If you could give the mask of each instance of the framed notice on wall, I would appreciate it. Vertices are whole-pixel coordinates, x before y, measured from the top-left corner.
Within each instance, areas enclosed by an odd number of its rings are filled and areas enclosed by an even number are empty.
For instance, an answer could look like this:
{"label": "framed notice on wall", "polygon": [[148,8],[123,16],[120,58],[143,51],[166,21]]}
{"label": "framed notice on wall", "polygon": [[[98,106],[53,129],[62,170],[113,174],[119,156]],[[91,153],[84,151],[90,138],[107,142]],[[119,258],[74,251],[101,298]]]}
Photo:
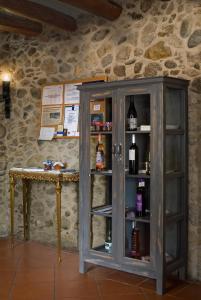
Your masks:
{"label": "framed notice on wall", "polygon": [[41,116],[41,127],[39,139],[42,140],[50,140],[52,135],[52,138],[79,138],[79,113],[80,93],[76,86],[89,82],[106,81],[107,79],[104,75],[99,77],[89,78],[77,80],[63,82],[63,83],[47,85],[43,87],[42,95]]}

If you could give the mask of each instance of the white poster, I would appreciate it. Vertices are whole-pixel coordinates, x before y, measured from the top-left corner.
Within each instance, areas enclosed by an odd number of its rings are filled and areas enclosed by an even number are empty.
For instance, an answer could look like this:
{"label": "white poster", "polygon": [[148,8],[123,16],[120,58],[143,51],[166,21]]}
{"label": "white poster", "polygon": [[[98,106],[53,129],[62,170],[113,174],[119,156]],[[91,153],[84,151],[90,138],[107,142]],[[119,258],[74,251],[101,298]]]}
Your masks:
{"label": "white poster", "polygon": [[43,91],[42,100],[42,105],[59,105],[63,104],[63,85],[50,85],[52,86],[48,86],[44,87]]}
{"label": "white poster", "polygon": [[81,85],[83,83],[77,83],[75,84],[65,84],[64,99],[64,103],[67,104],[79,104],[80,100],[80,93],[78,89],[77,90],[77,85]]}
{"label": "white poster", "polygon": [[52,140],[54,136],[55,130],[55,128],[53,127],[41,127],[40,132],[39,140]]}
{"label": "white poster", "polygon": [[67,129],[67,136],[79,136],[78,127],[80,126],[78,125],[79,119],[79,105],[73,105],[69,106],[65,106],[64,117],[64,129]]}

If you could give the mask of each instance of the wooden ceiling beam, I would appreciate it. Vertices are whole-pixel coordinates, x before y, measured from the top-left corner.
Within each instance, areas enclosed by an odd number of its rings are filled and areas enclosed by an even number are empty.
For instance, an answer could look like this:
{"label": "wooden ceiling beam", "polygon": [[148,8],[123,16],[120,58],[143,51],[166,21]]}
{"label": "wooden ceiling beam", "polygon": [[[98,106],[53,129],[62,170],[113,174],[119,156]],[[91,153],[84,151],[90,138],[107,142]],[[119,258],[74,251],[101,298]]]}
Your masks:
{"label": "wooden ceiling beam", "polygon": [[41,24],[37,22],[18,16],[14,15],[4,12],[0,11],[0,31],[3,31],[14,32],[30,36],[35,36],[41,33],[43,29]]}
{"label": "wooden ceiling beam", "polygon": [[60,1],[70,5],[81,9],[89,12],[98,16],[100,16],[112,21],[118,18],[120,15],[122,11],[122,8],[116,4],[113,3],[106,0],[58,0]]}
{"label": "wooden ceiling beam", "polygon": [[64,29],[62,30],[72,31],[76,30],[77,27],[75,19],[70,16],[67,15],[59,12],[55,10],[39,4],[37,3],[25,0],[0,0],[0,7],[2,8],[21,15],[31,19],[37,20],[59,28]]}

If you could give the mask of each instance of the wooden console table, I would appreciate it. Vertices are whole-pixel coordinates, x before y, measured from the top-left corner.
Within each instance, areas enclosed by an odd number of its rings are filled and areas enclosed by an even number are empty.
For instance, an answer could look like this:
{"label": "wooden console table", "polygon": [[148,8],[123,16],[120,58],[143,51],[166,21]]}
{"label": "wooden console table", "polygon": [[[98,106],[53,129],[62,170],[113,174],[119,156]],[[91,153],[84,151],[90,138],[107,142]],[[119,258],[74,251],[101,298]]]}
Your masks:
{"label": "wooden console table", "polygon": [[61,191],[63,182],[79,182],[79,173],[75,172],[69,173],[71,172],[47,171],[42,170],[44,169],[22,168],[12,168],[9,170],[10,186],[10,205],[11,227],[11,236],[12,246],[14,243],[14,196],[15,184],[17,179],[21,179],[23,186],[23,211],[24,233],[24,239],[27,240],[29,239],[30,217],[30,202],[29,198],[30,188],[30,181],[45,181],[55,183],[56,201],[57,223],[57,243],[58,255],[59,263],[61,260]]}

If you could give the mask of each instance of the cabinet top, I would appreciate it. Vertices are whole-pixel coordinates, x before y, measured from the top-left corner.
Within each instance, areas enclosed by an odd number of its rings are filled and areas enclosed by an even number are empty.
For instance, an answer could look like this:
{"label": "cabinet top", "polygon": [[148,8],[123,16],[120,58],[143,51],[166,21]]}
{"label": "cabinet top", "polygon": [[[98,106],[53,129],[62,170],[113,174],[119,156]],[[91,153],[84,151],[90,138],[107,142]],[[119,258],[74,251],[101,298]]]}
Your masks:
{"label": "cabinet top", "polygon": [[125,87],[133,85],[136,86],[143,85],[160,84],[158,83],[173,85],[179,88],[183,87],[183,88],[188,86],[189,82],[189,80],[187,80],[179,78],[165,76],[162,76],[158,77],[152,77],[133,79],[127,80],[123,80],[107,82],[103,82],[83,83],[84,84],[77,86],[78,90],[87,90],[111,88],[116,88]]}

